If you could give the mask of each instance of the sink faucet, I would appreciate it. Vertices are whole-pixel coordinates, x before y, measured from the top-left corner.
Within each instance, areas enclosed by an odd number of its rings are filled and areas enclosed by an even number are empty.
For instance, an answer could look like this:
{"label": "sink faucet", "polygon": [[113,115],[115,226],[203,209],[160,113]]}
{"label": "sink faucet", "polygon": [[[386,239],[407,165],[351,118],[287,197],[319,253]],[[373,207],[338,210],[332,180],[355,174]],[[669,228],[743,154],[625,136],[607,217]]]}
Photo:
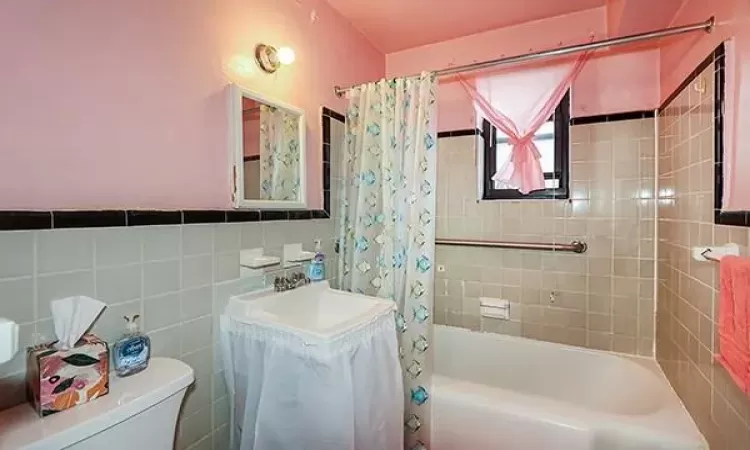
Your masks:
{"label": "sink faucet", "polygon": [[298,287],[306,285],[310,283],[310,279],[306,277],[302,272],[298,272],[290,275],[288,277],[284,276],[279,276],[275,277],[274,282],[274,291],[281,292],[297,288]]}

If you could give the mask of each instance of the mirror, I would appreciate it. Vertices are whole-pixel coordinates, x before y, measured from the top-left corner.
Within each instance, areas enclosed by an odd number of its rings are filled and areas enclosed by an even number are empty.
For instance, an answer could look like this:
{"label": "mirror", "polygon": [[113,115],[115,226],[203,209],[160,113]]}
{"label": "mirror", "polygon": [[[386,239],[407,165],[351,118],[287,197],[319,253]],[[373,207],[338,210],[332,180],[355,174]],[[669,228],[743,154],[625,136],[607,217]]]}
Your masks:
{"label": "mirror", "polygon": [[304,114],[301,109],[250,91],[236,85],[231,85],[230,124],[233,160],[232,165],[234,188],[233,194],[235,207],[261,209],[286,209],[305,208],[305,129]]}

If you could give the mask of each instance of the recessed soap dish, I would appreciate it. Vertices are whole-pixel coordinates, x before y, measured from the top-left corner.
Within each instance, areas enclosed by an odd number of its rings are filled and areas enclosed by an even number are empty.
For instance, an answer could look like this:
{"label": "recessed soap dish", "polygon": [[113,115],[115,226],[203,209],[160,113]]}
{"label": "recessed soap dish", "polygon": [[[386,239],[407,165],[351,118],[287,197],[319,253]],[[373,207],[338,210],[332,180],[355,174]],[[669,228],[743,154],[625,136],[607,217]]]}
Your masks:
{"label": "recessed soap dish", "polygon": [[287,260],[290,262],[304,262],[309,261],[313,259],[315,255],[315,252],[305,251],[300,251],[300,253],[296,256],[292,256]]}
{"label": "recessed soap dish", "polygon": [[305,251],[302,248],[302,244],[298,243],[286,244],[283,247],[283,255],[284,267],[287,268],[298,266],[305,262],[312,260],[315,256],[315,252]]}
{"label": "recessed soap dish", "polygon": [[251,269],[261,269],[267,267],[275,266],[281,264],[281,258],[273,256],[264,256],[262,247],[257,249],[245,250],[240,251],[240,266]]}

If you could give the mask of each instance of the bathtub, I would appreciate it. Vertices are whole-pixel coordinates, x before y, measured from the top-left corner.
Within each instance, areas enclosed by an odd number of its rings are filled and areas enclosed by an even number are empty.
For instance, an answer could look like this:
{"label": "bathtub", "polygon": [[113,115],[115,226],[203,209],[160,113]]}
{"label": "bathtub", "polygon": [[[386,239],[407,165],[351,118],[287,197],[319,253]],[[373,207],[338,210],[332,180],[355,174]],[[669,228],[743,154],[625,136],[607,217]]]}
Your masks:
{"label": "bathtub", "polygon": [[432,450],[439,450],[658,450],[709,449],[707,444],[654,360],[488,333],[481,333],[437,324],[434,328],[434,368],[432,404]]}

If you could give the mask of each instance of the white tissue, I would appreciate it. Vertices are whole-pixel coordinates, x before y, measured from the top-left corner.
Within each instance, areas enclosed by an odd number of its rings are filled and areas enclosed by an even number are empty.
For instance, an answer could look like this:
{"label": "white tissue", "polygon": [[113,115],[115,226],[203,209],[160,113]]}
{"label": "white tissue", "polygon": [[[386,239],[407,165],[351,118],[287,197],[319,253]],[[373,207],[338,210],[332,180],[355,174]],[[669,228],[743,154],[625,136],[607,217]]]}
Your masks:
{"label": "white tissue", "polygon": [[14,322],[4,318],[0,318],[0,364],[8,361],[14,357],[18,350],[19,326]]}
{"label": "white tissue", "polygon": [[105,307],[106,306],[103,302],[84,296],[75,296],[51,301],[50,304],[55,331],[58,341],[54,346],[60,350],[67,350],[73,348],[78,341],[90,327]]}

